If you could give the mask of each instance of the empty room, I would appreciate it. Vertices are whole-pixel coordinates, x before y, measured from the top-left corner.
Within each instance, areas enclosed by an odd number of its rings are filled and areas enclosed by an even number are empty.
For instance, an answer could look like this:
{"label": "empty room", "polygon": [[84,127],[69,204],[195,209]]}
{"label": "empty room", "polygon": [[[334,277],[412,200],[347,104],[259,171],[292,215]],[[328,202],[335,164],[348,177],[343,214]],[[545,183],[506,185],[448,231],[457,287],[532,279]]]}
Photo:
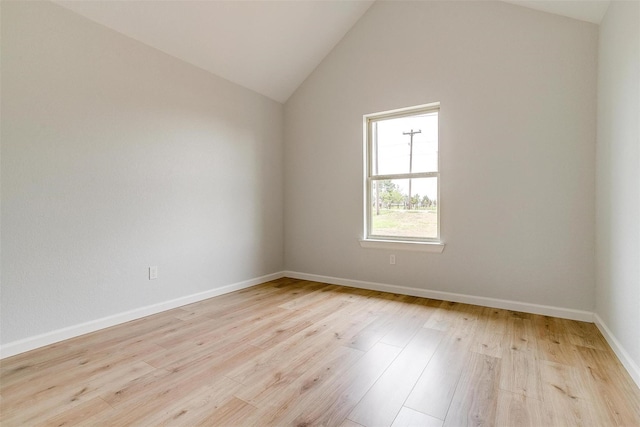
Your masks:
{"label": "empty room", "polygon": [[0,426],[328,426],[345,427],[422,426],[640,426],[640,1],[329,0],[141,1],[0,0],[0,244]]}

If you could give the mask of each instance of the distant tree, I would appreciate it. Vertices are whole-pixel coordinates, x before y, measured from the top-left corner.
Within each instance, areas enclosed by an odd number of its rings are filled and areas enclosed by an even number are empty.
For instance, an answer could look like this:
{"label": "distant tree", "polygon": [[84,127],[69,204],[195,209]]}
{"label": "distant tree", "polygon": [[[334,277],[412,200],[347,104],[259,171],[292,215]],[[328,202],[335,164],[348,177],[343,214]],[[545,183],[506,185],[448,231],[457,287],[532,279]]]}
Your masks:
{"label": "distant tree", "polygon": [[417,194],[411,197],[411,206],[417,208],[420,206],[420,196],[421,195]]}
{"label": "distant tree", "polygon": [[382,181],[378,181],[380,186],[380,198],[383,205],[390,209],[394,205],[400,204],[403,200],[403,196],[398,185],[394,183],[390,180],[384,180]]}
{"label": "distant tree", "polygon": [[396,189],[389,193],[389,200],[388,205],[390,209],[393,205],[398,205],[402,203],[404,199],[403,195],[400,191]]}
{"label": "distant tree", "polygon": [[391,180],[384,180],[380,181],[377,181],[379,184],[382,192],[386,192],[389,193],[393,191],[394,190],[399,190],[399,186],[396,184]]}

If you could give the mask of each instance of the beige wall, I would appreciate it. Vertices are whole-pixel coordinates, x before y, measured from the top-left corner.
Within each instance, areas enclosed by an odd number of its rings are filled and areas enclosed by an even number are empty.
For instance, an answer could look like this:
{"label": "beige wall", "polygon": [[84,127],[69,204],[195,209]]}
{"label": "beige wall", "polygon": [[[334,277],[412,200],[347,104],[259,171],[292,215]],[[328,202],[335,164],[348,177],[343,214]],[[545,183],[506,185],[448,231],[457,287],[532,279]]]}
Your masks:
{"label": "beige wall", "polygon": [[597,175],[597,273],[596,313],[600,321],[609,328],[609,332],[626,355],[619,352],[619,356],[640,386],[640,148],[640,2],[613,1],[601,25],[599,49]]}
{"label": "beige wall", "polygon": [[[282,179],[282,105],[226,81],[116,33],[49,2],[2,2],[2,248],[1,339],[4,344],[281,271],[283,266]],[[153,264],[159,267],[159,279],[149,282],[146,269]]]}
{"label": "beige wall", "polygon": [[[285,260],[286,270],[363,281],[590,311],[594,308],[595,178],[597,26],[500,2],[376,2],[285,105]],[[442,237],[447,244],[443,253],[396,252],[396,265],[389,265],[389,251],[360,248],[363,227],[362,154],[362,115],[437,101],[441,102],[440,142]]]}

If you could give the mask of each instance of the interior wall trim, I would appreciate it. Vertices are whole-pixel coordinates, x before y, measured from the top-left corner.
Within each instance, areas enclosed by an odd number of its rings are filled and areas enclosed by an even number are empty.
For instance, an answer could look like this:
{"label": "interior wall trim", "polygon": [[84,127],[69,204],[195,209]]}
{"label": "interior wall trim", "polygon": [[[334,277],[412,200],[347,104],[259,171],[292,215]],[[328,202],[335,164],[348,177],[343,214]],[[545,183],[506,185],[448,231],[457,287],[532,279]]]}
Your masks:
{"label": "interior wall trim", "polygon": [[285,271],[283,276],[297,279],[314,281],[357,288],[380,291],[440,300],[470,304],[487,307],[498,308],[556,317],[594,323],[593,313],[586,311],[507,300],[424,289],[373,282],[339,278],[291,271]]}
{"label": "interior wall trim", "polygon": [[303,280],[307,280],[357,288],[442,300],[524,312],[534,314],[563,318],[594,323],[598,328],[622,364],[638,387],[640,387],[640,368],[600,317],[597,313],[566,308],[484,297],[438,291],[371,282],[332,277],[291,271],[285,271],[283,276]]}
{"label": "interior wall trim", "polygon": [[282,271],[270,274],[216,288],[206,291],[135,309],[121,313],[75,325],[19,340],[0,346],[0,359],[8,357],[93,332],[175,308],[250,287],[283,277]]}
{"label": "interior wall trim", "polygon": [[600,316],[596,313],[594,313],[594,322],[620,361],[639,388],[640,388],[640,368],[634,361],[621,344],[612,332],[606,325]]}
{"label": "interior wall trim", "polygon": [[604,322],[598,315],[591,312],[559,307],[439,291],[341,278],[291,271],[281,271],[202,292],[147,306],[110,316],[52,331],[16,341],[0,346],[0,359],[15,355],[113,326],[207,299],[254,286],[266,282],[284,277],[325,283],[357,288],[456,302],[517,311],[595,323],[613,350],[636,384],[640,387],[640,369]]}

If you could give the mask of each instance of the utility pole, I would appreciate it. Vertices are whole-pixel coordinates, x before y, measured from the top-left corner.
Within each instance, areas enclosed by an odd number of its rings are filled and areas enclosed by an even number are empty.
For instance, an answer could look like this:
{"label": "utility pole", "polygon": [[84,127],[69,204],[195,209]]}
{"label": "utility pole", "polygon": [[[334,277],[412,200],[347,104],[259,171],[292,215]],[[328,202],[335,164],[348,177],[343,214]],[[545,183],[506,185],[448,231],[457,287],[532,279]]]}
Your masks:
{"label": "utility pole", "polygon": [[[374,134],[375,156],[375,162],[376,160],[375,169],[375,174],[379,174],[378,164],[379,166],[378,155],[378,122],[373,122],[374,130]],[[380,181],[375,181],[376,191],[376,196],[375,200],[376,206],[376,215],[380,215]]]}
{"label": "utility pole", "polygon": [[[410,132],[403,132],[403,135],[410,135],[410,157],[409,172],[411,175],[412,171],[412,167],[413,147],[413,138],[414,134],[420,134],[421,130],[419,129],[415,132],[412,128]],[[412,185],[412,181],[410,177],[409,179],[409,194],[408,209],[411,210],[412,204],[411,199],[412,195],[412,191],[411,187]]]}

